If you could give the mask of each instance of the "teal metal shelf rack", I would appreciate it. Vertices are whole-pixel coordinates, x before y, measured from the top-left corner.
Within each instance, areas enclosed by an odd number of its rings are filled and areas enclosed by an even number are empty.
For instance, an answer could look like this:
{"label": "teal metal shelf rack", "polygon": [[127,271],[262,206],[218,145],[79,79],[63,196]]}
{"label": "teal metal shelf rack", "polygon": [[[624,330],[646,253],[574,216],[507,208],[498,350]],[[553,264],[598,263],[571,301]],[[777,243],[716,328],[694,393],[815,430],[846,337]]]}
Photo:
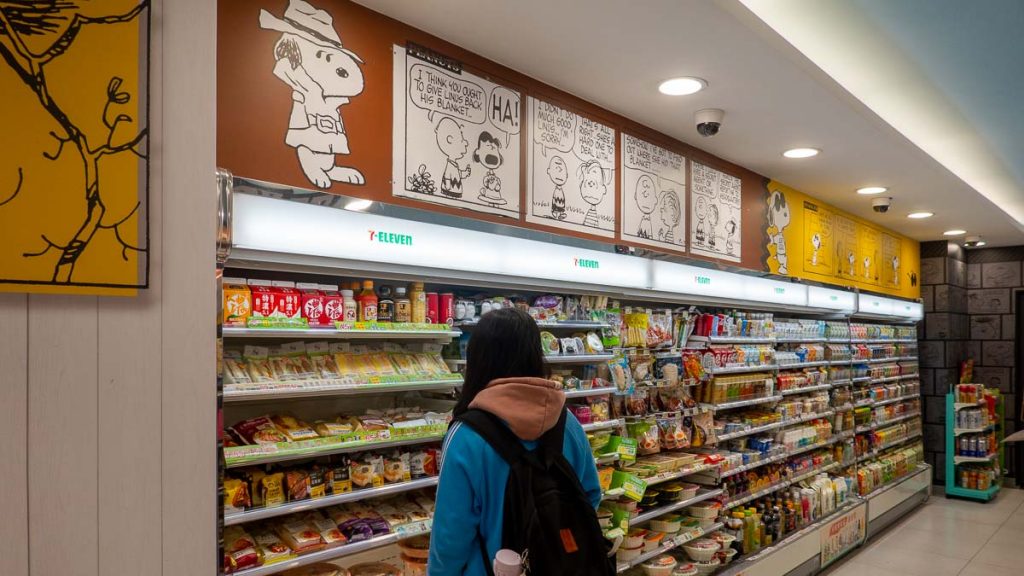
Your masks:
{"label": "teal metal shelf rack", "polygon": [[[997,395],[996,414],[996,422],[984,428],[973,430],[957,430],[956,425],[956,413],[962,409],[985,406],[985,401],[971,404],[955,403],[955,392],[946,394],[945,425],[946,429],[945,488],[946,495],[985,501],[990,501],[997,495],[1001,487],[1001,479],[1003,455],[1002,438],[1002,407],[1003,399],[1001,395]],[[958,436],[965,433],[982,433],[992,428],[996,429],[998,452],[982,458],[957,457],[956,445]],[[965,488],[957,485],[958,468],[963,465],[993,462],[999,473],[989,489],[983,490]]]}

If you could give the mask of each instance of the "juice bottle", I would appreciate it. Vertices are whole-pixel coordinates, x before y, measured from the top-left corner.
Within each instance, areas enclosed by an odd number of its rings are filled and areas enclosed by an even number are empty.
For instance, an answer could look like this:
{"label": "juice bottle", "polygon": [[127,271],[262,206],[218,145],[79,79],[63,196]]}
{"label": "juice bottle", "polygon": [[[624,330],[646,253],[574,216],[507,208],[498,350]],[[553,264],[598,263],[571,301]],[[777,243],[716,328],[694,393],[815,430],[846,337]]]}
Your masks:
{"label": "juice bottle", "polygon": [[377,320],[380,322],[394,322],[395,301],[392,298],[392,287],[387,285],[382,285],[379,289],[379,295],[377,313]]}
{"label": "juice bottle", "polygon": [[395,295],[394,302],[395,306],[394,313],[394,322],[399,323],[407,323],[411,321],[411,303],[410,299],[407,295],[407,289],[403,286],[395,287]]}
{"label": "juice bottle", "polygon": [[359,320],[366,322],[377,322],[378,298],[374,290],[373,281],[366,279],[363,283],[363,289],[359,296]]}
{"label": "juice bottle", "polygon": [[426,294],[424,291],[424,284],[421,282],[416,282],[411,284],[409,292],[412,307],[411,320],[414,323],[426,323]]}

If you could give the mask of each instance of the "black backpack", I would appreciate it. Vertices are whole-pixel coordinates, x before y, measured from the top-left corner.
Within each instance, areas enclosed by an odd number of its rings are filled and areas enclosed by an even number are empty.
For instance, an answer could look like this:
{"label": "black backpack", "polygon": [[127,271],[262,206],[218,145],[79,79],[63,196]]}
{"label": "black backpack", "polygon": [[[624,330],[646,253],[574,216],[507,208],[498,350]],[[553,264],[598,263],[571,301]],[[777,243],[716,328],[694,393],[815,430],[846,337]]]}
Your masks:
{"label": "black backpack", "polygon": [[[527,451],[505,423],[492,414],[473,408],[458,418],[478,433],[510,466],[503,509],[502,548],[522,553],[528,576],[610,576],[616,573],[615,561],[608,556],[612,543],[604,537],[594,510],[575,472],[562,453],[566,416],[564,409],[557,424],[539,439],[536,450]],[[481,549],[488,574],[493,576],[492,561],[480,536]]]}

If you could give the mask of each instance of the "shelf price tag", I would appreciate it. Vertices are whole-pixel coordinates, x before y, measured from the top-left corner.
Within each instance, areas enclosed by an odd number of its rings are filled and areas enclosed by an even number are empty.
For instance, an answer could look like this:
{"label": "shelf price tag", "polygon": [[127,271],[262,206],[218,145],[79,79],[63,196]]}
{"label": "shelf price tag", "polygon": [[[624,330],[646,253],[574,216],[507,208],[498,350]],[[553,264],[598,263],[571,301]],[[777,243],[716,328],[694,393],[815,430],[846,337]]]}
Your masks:
{"label": "shelf price tag", "polygon": [[617,436],[612,436],[609,445],[609,452],[618,453],[622,462],[635,462],[638,450],[638,441],[634,438],[628,438]]}

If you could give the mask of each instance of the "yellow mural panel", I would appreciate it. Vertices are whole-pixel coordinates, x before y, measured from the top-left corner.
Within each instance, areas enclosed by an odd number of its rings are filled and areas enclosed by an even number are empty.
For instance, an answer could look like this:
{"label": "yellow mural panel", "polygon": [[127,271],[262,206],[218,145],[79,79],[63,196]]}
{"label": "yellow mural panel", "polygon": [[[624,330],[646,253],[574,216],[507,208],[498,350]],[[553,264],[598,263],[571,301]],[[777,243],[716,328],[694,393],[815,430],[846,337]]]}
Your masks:
{"label": "yellow mural panel", "polygon": [[895,296],[914,299],[921,297],[918,283],[920,263],[919,243],[903,236],[847,214],[777,182],[771,180],[766,187],[767,221],[765,232],[765,265],[772,273],[830,284],[889,294]]}
{"label": "yellow mural panel", "polygon": [[0,291],[117,295],[133,295],[148,284],[148,73],[150,0],[0,0],[0,122],[6,134],[0,140]]}

